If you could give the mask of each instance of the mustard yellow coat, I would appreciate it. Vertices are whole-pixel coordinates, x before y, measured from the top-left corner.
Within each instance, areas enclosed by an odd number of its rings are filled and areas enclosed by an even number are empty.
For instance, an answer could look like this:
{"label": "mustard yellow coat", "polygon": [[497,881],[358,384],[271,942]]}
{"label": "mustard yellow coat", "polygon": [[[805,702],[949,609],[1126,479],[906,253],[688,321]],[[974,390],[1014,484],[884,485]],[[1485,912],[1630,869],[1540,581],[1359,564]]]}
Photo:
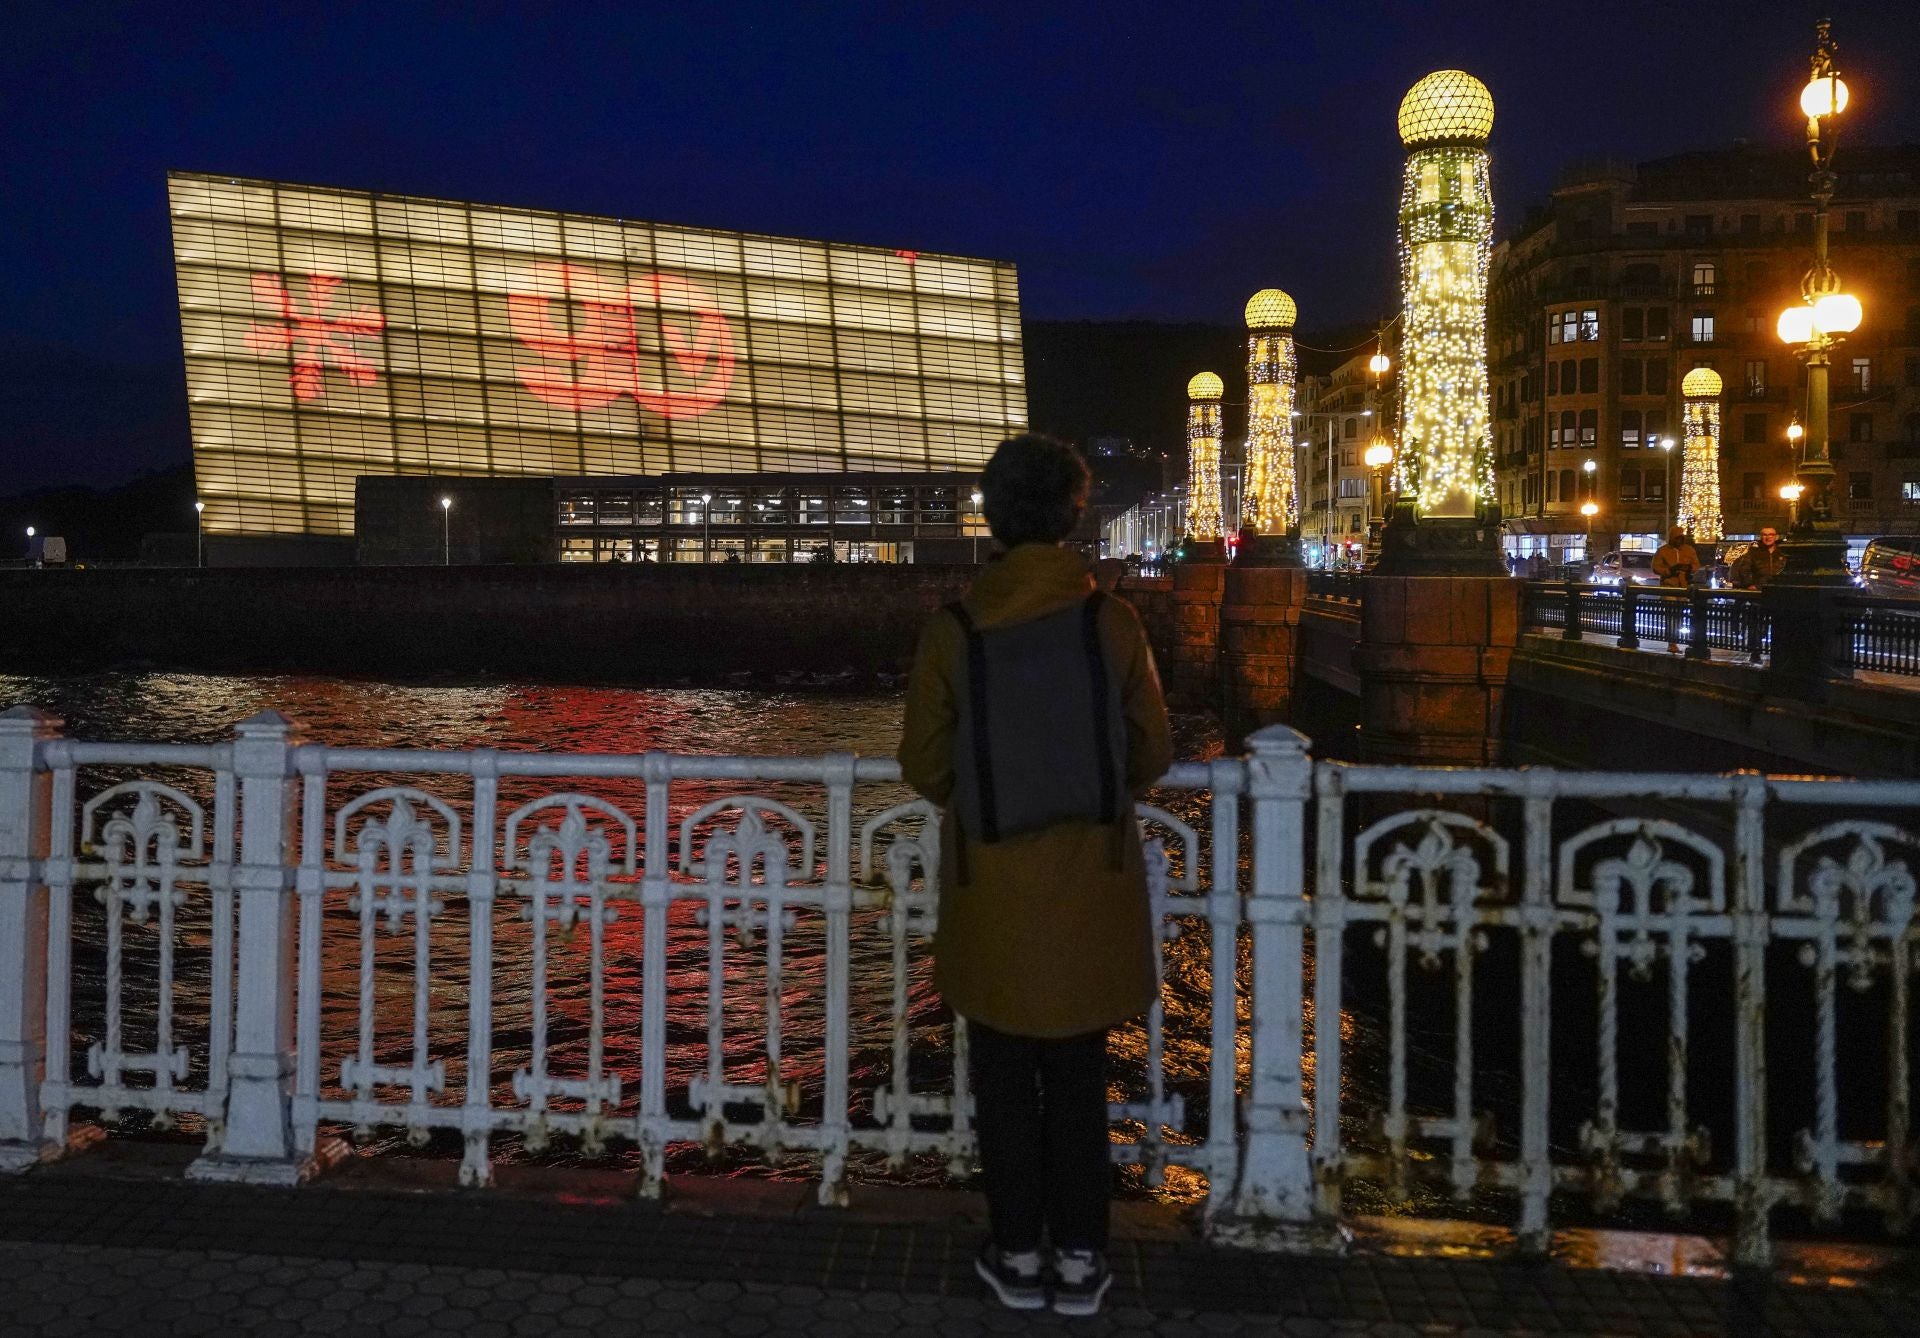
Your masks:
{"label": "mustard yellow coat", "polygon": [[[1013,1035],[1068,1037],[1122,1022],[1145,1011],[1156,988],[1154,927],[1151,922],[1141,847],[1131,823],[1117,841],[1112,826],[1070,821],[988,844],[967,840],[966,885],[958,881],[957,824],[948,812],[942,826],[939,915],[935,944],[935,983],[956,1013]],[[945,810],[953,790],[957,694],[965,691],[965,637],[952,615],[942,612],[930,619],[921,636],[910,678],[899,759],[906,782]],[[1122,699],[1128,746],[1125,773],[1129,792],[1137,796],[1167,771],[1173,752],[1162,691],[1142,625],[1130,605],[1113,597],[1103,603],[1099,634]],[[983,629],[1031,620],[1083,601],[1095,588],[1088,564],[1071,550],[1039,544],[1018,546],[985,568],[963,601],[970,617]]]}

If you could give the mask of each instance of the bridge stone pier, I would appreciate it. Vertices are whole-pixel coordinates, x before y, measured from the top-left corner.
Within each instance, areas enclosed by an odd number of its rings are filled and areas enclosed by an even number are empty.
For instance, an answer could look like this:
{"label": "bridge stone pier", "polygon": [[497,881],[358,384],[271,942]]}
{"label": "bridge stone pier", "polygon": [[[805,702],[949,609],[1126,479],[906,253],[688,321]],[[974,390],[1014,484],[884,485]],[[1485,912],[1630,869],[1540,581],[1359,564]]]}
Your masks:
{"label": "bridge stone pier", "polygon": [[1162,654],[1168,696],[1177,705],[1189,708],[1211,707],[1217,703],[1221,609],[1225,592],[1227,566],[1218,540],[1209,548],[1204,540],[1197,545],[1197,555],[1174,567],[1171,592],[1172,635]]}
{"label": "bridge stone pier", "polygon": [[1251,732],[1268,725],[1287,722],[1291,716],[1301,615],[1306,597],[1307,573],[1296,559],[1286,566],[1264,560],[1256,545],[1226,569],[1220,616],[1220,709],[1228,748],[1237,748]]}
{"label": "bridge stone pier", "polygon": [[1500,761],[1504,696],[1520,626],[1521,583],[1506,577],[1389,575],[1364,577],[1360,639],[1352,654],[1361,689],[1361,753],[1363,760],[1394,764],[1487,765]]}

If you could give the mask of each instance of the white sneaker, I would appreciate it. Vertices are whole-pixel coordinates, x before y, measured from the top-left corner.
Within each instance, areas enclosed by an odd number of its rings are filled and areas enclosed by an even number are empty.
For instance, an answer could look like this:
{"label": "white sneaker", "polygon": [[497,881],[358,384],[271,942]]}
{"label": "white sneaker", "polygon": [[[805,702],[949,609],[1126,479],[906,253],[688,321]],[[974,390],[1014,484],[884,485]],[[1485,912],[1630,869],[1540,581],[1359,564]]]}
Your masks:
{"label": "white sneaker", "polygon": [[975,1262],[976,1273],[986,1282],[1003,1306],[1015,1310],[1032,1311],[1046,1308],[1048,1300],[1042,1256],[1038,1250],[1008,1253],[1000,1250],[990,1241],[984,1244]]}
{"label": "white sneaker", "polygon": [[1067,1316],[1091,1316],[1099,1312],[1105,1294],[1111,1285],[1112,1276],[1106,1260],[1100,1252],[1088,1249],[1056,1251],[1054,1257],[1055,1283],[1052,1308],[1055,1313]]}

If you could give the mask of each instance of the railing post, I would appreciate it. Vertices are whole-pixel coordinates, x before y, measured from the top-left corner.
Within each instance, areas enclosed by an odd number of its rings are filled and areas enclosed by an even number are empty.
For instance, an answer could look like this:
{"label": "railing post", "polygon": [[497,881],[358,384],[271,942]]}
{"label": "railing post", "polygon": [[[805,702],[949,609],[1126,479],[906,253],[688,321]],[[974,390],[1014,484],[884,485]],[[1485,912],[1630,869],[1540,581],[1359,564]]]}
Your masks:
{"label": "railing post", "polygon": [[1621,599],[1621,626],[1617,641],[1619,647],[1625,649],[1637,649],[1640,644],[1637,628],[1638,604],[1637,586],[1631,581],[1623,578],[1620,585]]}
{"label": "railing post", "polygon": [[39,1105],[44,1062],[48,895],[41,864],[47,856],[50,828],[51,788],[49,774],[36,766],[36,754],[42,742],[57,737],[61,721],[32,707],[18,706],[0,713],[0,1171],[19,1171],[59,1151],[46,1141]]}
{"label": "railing post", "polygon": [[1272,1249],[1327,1249],[1340,1245],[1337,1224],[1316,1221],[1307,1140],[1309,1116],[1304,1093],[1303,956],[1310,904],[1305,895],[1306,810],[1313,782],[1308,738],[1287,726],[1272,724],[1248,737],[1248,787],[1253,809],[1252,884],[1244,912],[1251,937],[1251,1080],[1243,1105],[1243,1143],[1238,1182],[1228,1210],[1209,1223],[1211,1235],[1230,1243]]}
{"label": "railing post", "polygon": [[1565,582],[1564,596],[1565,602],[1563,621],[1562,640],[1577,641],[1582,640],[1580,593],[1578,585],[1570,579]]}
{"label": "railing post", "polygon": [[1685,654],[1686,659],[1711,660],[1710,630],[1708,625],[1711,603],[1708,590],[1698,586],[1690,588],[1688,593],[1689,613],[1689,631]]}
{"label": "railing post", "polygon": [[190,1178],[288,1186],[301,1180],[308,1161],[297,1154],[291,1130],[290,1106],[293,1053],[295,954],[294,874],[295,728],[286,717],[267,709],[239,723],[232,749],[232,767],[240,789],[240,858],[232,876],[238,909],[236,1019],[224,1129],[219,1153],[197,1159],[186,1172]]}

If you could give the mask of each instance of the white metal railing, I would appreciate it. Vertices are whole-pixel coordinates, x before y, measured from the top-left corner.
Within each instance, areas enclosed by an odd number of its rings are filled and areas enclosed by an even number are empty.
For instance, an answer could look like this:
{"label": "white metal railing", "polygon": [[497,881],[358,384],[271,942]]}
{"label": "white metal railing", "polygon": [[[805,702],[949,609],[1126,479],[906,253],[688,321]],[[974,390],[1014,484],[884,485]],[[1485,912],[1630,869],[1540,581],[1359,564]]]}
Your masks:
{"label": "white metal railing", "polygon": [[[198,1176],[290,1183],[324,1162],[339,1133],[462,1140],[461,1181],[487,1184],[502,1134],[535,1151],[560,1138],[588,1156],[618,1144],[639,1150],[639,1191],[661,1192],[671,1146],[810,1158],[825,1202],[844,1202],[851,1161],[931,1158],[960,1175],[972,1157],[964,1023],[942,1017],[925,971],[937,909],[937,812],[902,792],[893,763],[843,754],[804,758],[352,749],[308,744],[277,714],[254,716],[221,746],[83,743],[21,708],[0,715],[0,1166],[26,1166],[130,1110],[205,1128]],[[1157,1003],[1138,1037],[1144,1064],[1114,1114],[1116,1161],[1204,1176],[1210,1227],[1228,1239],[1321,1244],[1337,1236],[1346,1190],[1511,1202],[1524,1248],[1545,1249],[1554,1194],[1732,1209],[1738,1259],[1763,1263],[1777,1207],[1819,1220],[1870,1208],[1903,1227],[1917,1206],[1909,1053],[1920,783],[1781,778],[1369,767],[1311,760],[1304,737],[1279,726],[1253,736],[1247,757],[1178,765],[1140,813],[1162,937],[1207,934],[1202,967],[1184,944],[1175,1023]],[[1774,1110],[1805,1125],[1791,1141],[1768,1134]]]}

